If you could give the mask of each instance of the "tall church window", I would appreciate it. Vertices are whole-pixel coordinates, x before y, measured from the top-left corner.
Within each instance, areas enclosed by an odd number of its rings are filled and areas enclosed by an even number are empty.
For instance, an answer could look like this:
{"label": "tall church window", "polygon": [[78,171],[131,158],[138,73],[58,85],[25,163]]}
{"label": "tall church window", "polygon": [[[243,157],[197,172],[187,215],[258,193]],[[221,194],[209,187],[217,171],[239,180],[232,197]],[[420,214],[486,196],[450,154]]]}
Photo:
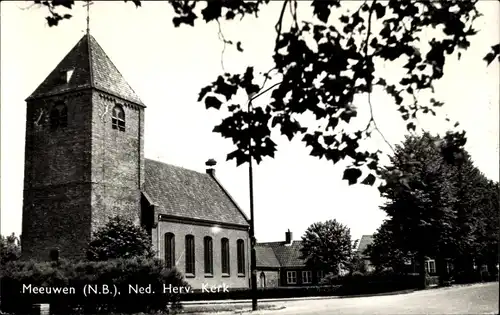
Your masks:
{"label": "tall church window", "polygon": [[186,258],[185,273],[189,275],[194,275],[195,273],[195,245],[194,236],[192,235],[186,235],[185,240],[185,256]]}
{"label": "tall church window", "polygon": [[212,275],[213,273],[213,242],[211,237],[208,236],[204,238],[204,273],[208,275]]}
{"label": "tall church window", "polygon": [[240,275],[244,275],[245,273],[245,249],[244,242],[242,239],[238,239],[237,242],[237,266],[238,274]]}
{"label": "tall church window", "polygon": [[120,105],[117,105],[113,108],[112,113],[112,128],[121,131],[125,131],[125,113],[123,109]]}
{"label": "tall church window", "polygon": [[175,265],[175,237],[173,233],[166,233],[165,236],[165,263],[167,268],[173,268]]}
{"label": "tall church window", "polygon": [[222,238],[221,241],[221,260],[222,274],[225,275],[229,275],[230,273],[230,259],[229,244],[229,240],[226,238]]}
{"label": "tall church window", "polygon": [[51,130],[58,130],[56,129],[67,127],[67,122],[68,118],[67,109],[66,105],[63,103],[58,103],[51,109],[50,116],[50,124]]}

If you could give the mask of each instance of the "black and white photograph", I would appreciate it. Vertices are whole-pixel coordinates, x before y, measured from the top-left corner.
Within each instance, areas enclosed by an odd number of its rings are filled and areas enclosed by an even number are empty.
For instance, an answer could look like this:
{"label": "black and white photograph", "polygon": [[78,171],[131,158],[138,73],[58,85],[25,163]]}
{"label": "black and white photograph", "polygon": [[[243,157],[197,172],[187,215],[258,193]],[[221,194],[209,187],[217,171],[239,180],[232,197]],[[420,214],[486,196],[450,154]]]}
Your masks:
{"label": "black and white photograph", "polygon": [[0,1],[1,190],[0,235],[0,315],[35,314],[155,315],[178,314],[354,315],[369,314],[482,314],[499,315],[500,157],[500,0],[255,0],[81,1],[55,0],[47,1]]}

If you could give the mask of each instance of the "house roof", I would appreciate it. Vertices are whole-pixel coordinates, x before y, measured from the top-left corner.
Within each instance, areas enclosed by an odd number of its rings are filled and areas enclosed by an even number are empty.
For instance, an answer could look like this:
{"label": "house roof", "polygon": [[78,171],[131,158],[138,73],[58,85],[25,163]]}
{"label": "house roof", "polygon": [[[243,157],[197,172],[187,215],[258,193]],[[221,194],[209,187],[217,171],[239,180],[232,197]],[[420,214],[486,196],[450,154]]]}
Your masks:
{"label": "house roof", "polygon": [[260,244],[256,244],[256,266],[259,267],[264,267],[277,268],[281,267],[281,266],[272,248],[267,246],[261,246]]}
{"label": "house roof", "polygon": [[[261,243],[257,244],[256,248],[262,248],[256,252],[257,256],[257,267],[277,267],[274,265],[274,260],[271,255],[274,254],[274,256],[278,262],[280,267],[305,267],[305,260],[300,258],[302,254],[301,251],[302,245],[302,241],[294,241],[289,245],[284,242],[271,242]],[[263,257],[258,257],[260,253]],[[259,262],[261,263],[259,266]]]}
{"label": "house roof", "polygon": [[373,243],[373,235],[363,235],[359,243],[357,251],[361,254],[364,255],[365,249],[366,251],[367,247]]}
{"label": "house roof", "polygon": [[145,182],[144,189],[155,205],[155,213],[162,214],[185,218],[248,226],[248,219],[230,196],[219,183],[215,177],[206,173],[202,173],[187,169],[148,159],[145,159]]}
{"label": "house roof", "polygon": [[[94,88],[108,93],[138,105],[145,106],[94,38],[89,34],[85,34],[48,76],[27,99],[28,100],[62,93],[77,89]],[[61,75],[66,73],[69,69],[73,71],[69,81],[65,81],[61,82]]]}

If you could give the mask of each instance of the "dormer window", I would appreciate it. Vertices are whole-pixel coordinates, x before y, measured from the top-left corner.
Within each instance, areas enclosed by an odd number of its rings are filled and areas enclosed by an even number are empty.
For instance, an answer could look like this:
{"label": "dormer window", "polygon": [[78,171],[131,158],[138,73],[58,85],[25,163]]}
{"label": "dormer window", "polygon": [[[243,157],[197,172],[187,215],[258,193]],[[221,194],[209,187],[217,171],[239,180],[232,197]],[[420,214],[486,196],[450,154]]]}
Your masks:
{"label": "dormer window", "polygon": [[121,131],[125,131],[125,114],[123,109],[120,105],[116,105],[113,109],[112,114],[112,128]]}
{"label": "dormer window", "polygon": [[62,128],[67,127],[67,119],[68,121],[67,109],[66,105],[63,103],[57,103],[52,109],[50,113],[50,124],[51,130],[55,130],[59,128]]}
{"label": "dormer window", "polygon": [[61,84],[65,84],[69,83],[71,79],[74,72],[74,69],[70,69],[68,70],[64,70],[60,71],[59,76],[59,83]]}
{"label": "dormer window", "polygon": [[70,83],[68,82],[70,81],[74,71],[73,69],[66,71],[66,83]]}

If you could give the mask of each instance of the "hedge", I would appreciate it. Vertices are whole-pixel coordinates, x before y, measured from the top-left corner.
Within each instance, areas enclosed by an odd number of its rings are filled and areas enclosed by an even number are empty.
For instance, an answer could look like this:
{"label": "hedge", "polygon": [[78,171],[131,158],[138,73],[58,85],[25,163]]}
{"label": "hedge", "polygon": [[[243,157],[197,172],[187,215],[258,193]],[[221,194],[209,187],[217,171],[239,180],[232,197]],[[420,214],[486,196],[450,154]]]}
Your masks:
{"label": "hedge", "polygon": [[[165,268],[163,262],[158,260],[133,258],[112,260],[100,262],[70,262],[66,261],[52,262],[11,262],[1,269],[1,307],[3,312],[29,312],[33,304],[49,304],[53,313],[67,314],[75,311],[92,312],[139,312],[162,311],[175,307],[179,307],[179,296],[163,292],[163,285],[184,286],[188,285],[178,271]],[[155,294],[142,294],[129,290],[129,285],[146,288],[150,285]],[[56,288],[67,288],[65,293],[63,290],[44,295],[34,291],[42,287],[47,291],[49,287]],[[89,285],[95,290],[89,292]]]}
{"label": "hedge", "polygon": [[[383,275],[363,275],[339,277],[335,277],[333,282],[328,284],[294,287],[258,288],[257,295],[257,299],[282,298],[304,297],[315,296],[346,296],[384,293],[403,290],[416,289],[419,283],[419,276],[410,275],[385,274]],[[204,293],[197,290],[190,294],[181,296],[182,301],[213,300],[234,300],[251,299],[252,295],[250,289],[235,289],[228,292],[210,293]]]}

